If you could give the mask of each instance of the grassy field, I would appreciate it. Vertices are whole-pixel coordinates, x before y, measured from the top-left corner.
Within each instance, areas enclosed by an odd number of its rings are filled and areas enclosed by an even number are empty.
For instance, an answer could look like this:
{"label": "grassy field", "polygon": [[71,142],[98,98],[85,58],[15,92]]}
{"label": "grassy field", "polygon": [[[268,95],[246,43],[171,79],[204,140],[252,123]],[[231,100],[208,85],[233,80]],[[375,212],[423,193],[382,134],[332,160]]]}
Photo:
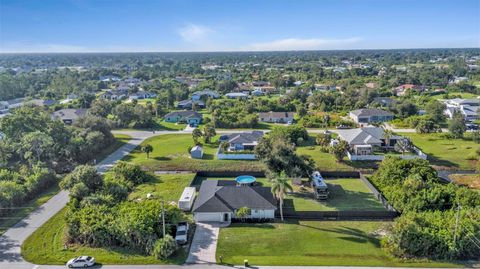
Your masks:
{"label": "grassy field", "polygon": [[125,158],[125,160],[138,164],[145,168],[153,171],[160,170],[182,170],[195,171],[202,170],[206,171],[225,170],[248,171],[258,171],[262,169],[261,163],[254,161],[219,160],[214,157],[218,147],[218,144],[207,144],[203,145],[204,153],[203,159],[191,159],[188,151],[188,147],[193,145],[193,140],[191,134],[180,135],[176,134],[170,135],[163,135],[150,138],[142,143],[152,145],[154,149],[149,158],[143,153],[138,148]]}
{"label": "grassy field", "polygon": [[410,138],[415,145],[428,155],[428,160],[434,165],[451,169],[475,169],[476,160],[470,160],[475,157],[475,150],[480,147],[480,145],[470,140],[458,139],[450,139],[444,134],[440,133],[430,134],[404,133],[398,133],[401,135]]}
{"label": "grassy field", "polygon": [[244,259],[248,259],[249,263],[254,266],[259,265],[274,265],[291,266],[295,265],[354,266],[394,266],[417,267],[456,267],[463,266],[452,263],[420,262],[402,262],[387,255],[381,247],[378,234],[383,234],[385,227],[390,223],[365,221],[302,221],[293,222],[266,224],[233,224],[229,227],[221,229],[218,242],[216,256],[218,262],[221,255],[224,263],[231,264],[243,264]]}
{"label": "grassy field", "polygon": [[[292,184],[293,192],[287,195],[284,201],[284,210],[305,211],[334,211],[357,210],[366,210],[381,211],[385,210],[381,203],[377,200],[365,184],[357,178],[340,178],[327,180],[327,183],[329,187],[330,195],[329,199],[325,201],[320,201],[315,198],[311,188],[297,186]],[[201,181],[206,179],[211,180],[233,180],[236,178],[230,177],[215,177],[203,178],[199,177],[195,184],[200,185]],[[271,183],[265,178],[261,178],[257,177],[257,182],[264,186],[271,186]]]}
{"label": "grassy field", "polygon": [[53,186],[45,190],[36,196],[36,197],[22,205],[22,207],[16,210],[4,218],[0,218],[0,235],[4,233],[6,230],[14,225],[19,221],[27,216],[34,210],[47,201],[52,197],[60,191],[59,187],[56,182]]}
{"label": "grassy field", "polygon": [[196,174],[165,174],[163,175],[157,175],[149,182],[147,182],[136,187],[134,191],[128,196],[129,200],[141,199],[145,198],[148,193],[150,193],[155,197],[161,197],[168,201],[177,201],[181,195],[185,187],[189,186]]}
{"label": "grassy field", "polygon": [[178,253],[167,260],[158,260],[152,256],[135,253],[128,249],[122,248],[94,248],[81,246],[77,245],[69,246],[65,249],[65,245],[63,239],[65,224],[64,219],[65,209],[63,209],[32,234],[24,243],[21,248],[23,257],[28,261],[37,264],[63,264],[73,257],[84,255],[94,256],[99,264],[182,264],[186,258],[186,253],[181,249]]}
{"label": "grassy field", "polygon": [[450,175],[450,178],[457,183],[463,185],[467,186],[470,188],[480,190],[480,174],[452,174],[454,175]]}

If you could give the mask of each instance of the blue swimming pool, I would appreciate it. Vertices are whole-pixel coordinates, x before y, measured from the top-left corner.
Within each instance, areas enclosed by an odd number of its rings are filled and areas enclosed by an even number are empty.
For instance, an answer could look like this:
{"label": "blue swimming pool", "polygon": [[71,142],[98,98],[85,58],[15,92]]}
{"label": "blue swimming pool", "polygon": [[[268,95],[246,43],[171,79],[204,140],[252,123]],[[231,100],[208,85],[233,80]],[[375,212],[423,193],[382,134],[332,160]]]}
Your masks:
{"label": "blue swimming pool", "polygon": [[256,178],[252,176],[246,175],[241,175],[243,176],[239,176],[235,179],[238,184],[251,184],[255,182],[256,180]]}

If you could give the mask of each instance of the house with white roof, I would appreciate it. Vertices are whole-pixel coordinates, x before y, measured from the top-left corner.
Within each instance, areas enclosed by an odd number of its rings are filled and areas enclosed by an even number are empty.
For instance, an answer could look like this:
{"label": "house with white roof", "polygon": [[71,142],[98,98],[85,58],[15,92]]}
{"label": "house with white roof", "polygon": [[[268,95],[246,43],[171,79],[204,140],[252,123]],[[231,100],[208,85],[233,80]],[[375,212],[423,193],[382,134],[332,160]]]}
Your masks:
{"label": "house with white roof", "polygon": [[445,100],[444,102],[446,106],[446,110],[444,112],[447,117],[451,119],[456,111],[460,112],[464,117],[467,122],[471,122],[480,119],[478,115],[480,108],[480,99],[468,99],[454,98],[456,99]]}
{"label": "house with white roof", "polygon": [[199,101],[204,96],[208,97],[206,98],[211,98],[216,99],[220,97],[220,94],[215,91],[210,90],[208,89],[204,89],[206,90],[198,91],[194,92],[192,95],[191,99],[194,101]]}

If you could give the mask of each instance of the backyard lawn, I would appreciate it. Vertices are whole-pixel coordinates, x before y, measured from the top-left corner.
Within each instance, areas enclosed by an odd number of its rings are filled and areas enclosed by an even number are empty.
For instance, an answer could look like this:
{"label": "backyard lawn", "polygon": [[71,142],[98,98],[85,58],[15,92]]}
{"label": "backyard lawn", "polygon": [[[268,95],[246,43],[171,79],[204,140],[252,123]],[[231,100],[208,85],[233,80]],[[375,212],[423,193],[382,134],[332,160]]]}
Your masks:
{"label": "backyard lawn", "polygon": [[192,174],[169,174],[155,175],[151,181],[142,184],[136,187],[133,192],[131,192],[129,196],[129,200],[144,199],[149,192],[155,197],[160,197],[168,201],[177,201],[181,195],[185,187],[189,186],[196,174]]}
{"label": "backyard lawn", "polygon": [[415,145],[428,155],[428,159],[432,165],[434,165],[450,169],[462,169],[471,170],[475,169],[476,160],[475,153],[476,149],[480,147],[480,145],[470,140],[456,139],[451,139],[445,136],[447,135],[441,133],[429,134],[404,133],[398,133],[401,135],[410,138]]}
{"label": "backyard lawn", "polygon": [[218,263],[221,255],[224,263],[237,265],[243,263],[244,259],[247,259],[252,266],[260,265],[297,266],[307,265],[340,266],[391,266],[426,267],[459,267],[463,265],[451,263],[437,263],[425,261],[421,262],[403,262],[388,256],[380,246],[379,234],[383,234],[389,222],[355,221],[301,221],[292,222],[265,224],[233,224],[226,228],[221,228],[216,253]]}
{"label": "backyard lawn", "polygon": [[99,264],[182,264],[186,258],[186,253],[180,248],[179,253],[164,261],[157,259],[153,256],[134,253],[130,250],[123,248],[93,248],[76,245],[70,246],[66,249],[64,247],[63,237],[65,226],[65,209],[63,209],[33,233],[24,243],[21,248],[22,256],[28,261],[37,264],[64,264],[73,257],[84,255],[94,256]]}
{"label": "backyard lawn", "polygon": [[[315,198],[311,188],[292,185],[294,191],[286,196],[284,202],[284,207],[285,211],[289,210],[300,211],[331,211],[364,210],[382,211],[386,209],[383,206],[375,197],[365,184],[359,178],[339,178],[337,179],[327,179],[327,183],[329,187],[330,195],[326,201],[320,201]],[[195,184],[200,185],[202,180],[234,180],[234,177],[198,177]],[[257,177],[257,182],[264,186],[272,186],[267,178],[261,178]]]}
{"label": "backyard lawn", "polygon": [[129,155],[125,159],[152,171],[167,170],[179,170],[196,171],[200,170],[207,171],[229,170],[236,171],[259,171],[263,168],[260,163],[256,161],[219,160],[217,160],[215,155],[218,148],[218,143],[206,144],[203,147],[204,152],[203,159],[191,159],[188,150],[189,146],[193,146],[192,134],[170,134],[168,135],[161,135],[147,139],[141,144],[149,144],[153,146],[153,150],[149,158],[137,148]]}

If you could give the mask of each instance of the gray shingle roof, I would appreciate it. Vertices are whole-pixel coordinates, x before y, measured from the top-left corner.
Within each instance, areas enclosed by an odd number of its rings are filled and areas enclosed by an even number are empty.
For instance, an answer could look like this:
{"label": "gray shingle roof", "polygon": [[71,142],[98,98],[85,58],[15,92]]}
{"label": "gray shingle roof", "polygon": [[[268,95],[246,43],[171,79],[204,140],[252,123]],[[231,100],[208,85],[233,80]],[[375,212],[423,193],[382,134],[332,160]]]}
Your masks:
{"label": "gray shingle roof", "polygon": [[252,143],[256,142],[263,136],[263,132],[261,131],[253,131],[249,133],[247,132],[242,133],[230,134],[224,137],[229,140],[227,141],[230,143],[237,144]]}
{"label": "gray shingle roof", "polygon": [[363,109],[359,109],[349,112],[357,116],[393,116],[393,113],[379,109],[370,108],[367,108]]}
{"label": "gray shingle roof", "polygon": [[177,111],[171,112],[165,115],[165,117],[174,117],[179,116],[183,118],[197,118],[201,119],[202,117],[203,116],[199,113],[195,111],[191,111],[187,110],[185,111]]}
{"label": "gray shingle roof", "polygon": [[201,185],[198,197],[193,207],[193,212],[233,212],[242,207],[247,207],[251,209],[265,209],[276,210],[276,201],[271,192],[269,187],[249,186],[236,186],[236,182],[231,180],[204,180]]}
{"label": "gray shingle roof", "polygon": [[55,119],[70,120],[75,120],[79,118],[84,116],[87,112],[87,109],[62,109],[52,113],[52,117]]}
{"label": "gray shingle roof", "polygon": [[[382,143],[381,139],[384,139],[384,129],[377,127],[367,127],[363,128],[350,129],[342,130],[338,130],[337,132],[340,137],[351,145],[368,144],[380,144]],[[392,139],[400,137],[398,136],[393,136]]]}

